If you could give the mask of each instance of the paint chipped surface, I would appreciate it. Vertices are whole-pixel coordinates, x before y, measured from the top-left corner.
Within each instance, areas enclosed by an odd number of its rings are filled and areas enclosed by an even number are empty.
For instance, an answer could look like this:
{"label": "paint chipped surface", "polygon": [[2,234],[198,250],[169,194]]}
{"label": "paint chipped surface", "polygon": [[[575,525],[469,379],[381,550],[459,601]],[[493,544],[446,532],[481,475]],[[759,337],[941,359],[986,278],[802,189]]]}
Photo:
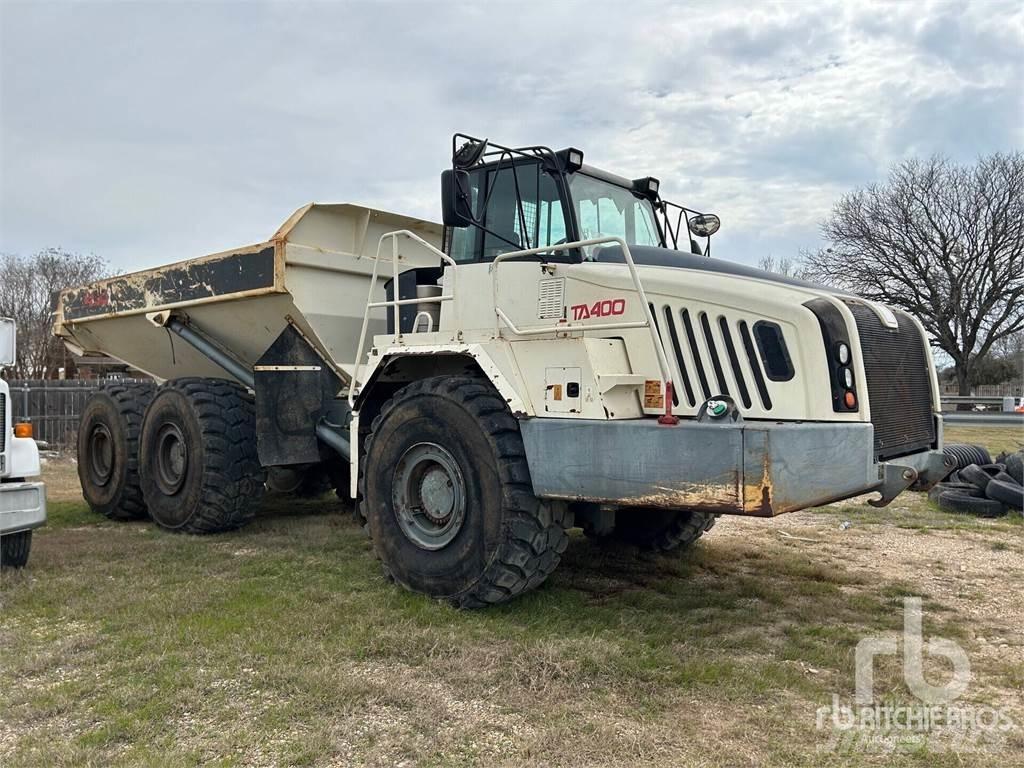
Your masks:
{"label": "paint chipped surface", "polygon": [[239,251],[122,276],[65,291],[61,296],[63,319],[71,320],[141,311],[151,311],[166,305],[205,300],[263,289],[272,290],[275,285],[275,248],[272,243],[257,250]]}

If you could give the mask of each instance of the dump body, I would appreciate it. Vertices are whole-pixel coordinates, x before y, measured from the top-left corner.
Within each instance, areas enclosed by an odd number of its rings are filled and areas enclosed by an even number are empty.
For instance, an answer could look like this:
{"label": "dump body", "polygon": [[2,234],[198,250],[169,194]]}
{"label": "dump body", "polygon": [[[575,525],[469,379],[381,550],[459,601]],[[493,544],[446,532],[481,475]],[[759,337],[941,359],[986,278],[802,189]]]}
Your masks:
{"label": "dump body", "polygon": [[[77,353],[103,353],[161,380],[189,376],[223,377],[223,369],[146,318],[151,313],[181,311],[195,326],[210,333],[244,364],[251,368],[289,325],[296,327],[343,381],[351,374],[378,244],[383,233],[399,229],[409,230],[433,245],[440,246],[441,226],[430,222],[350,204],[310,204],[296,211],[268,241],[149,270],[129,274],[62,291],[55,313],[55,333]],[[411,245],[402,251],[408,267],[436,265],[436,257]],[[371,313],[371,332],[385,329],[384,311]],[[384,289],[380,286],[377,298],[384,299]]]}

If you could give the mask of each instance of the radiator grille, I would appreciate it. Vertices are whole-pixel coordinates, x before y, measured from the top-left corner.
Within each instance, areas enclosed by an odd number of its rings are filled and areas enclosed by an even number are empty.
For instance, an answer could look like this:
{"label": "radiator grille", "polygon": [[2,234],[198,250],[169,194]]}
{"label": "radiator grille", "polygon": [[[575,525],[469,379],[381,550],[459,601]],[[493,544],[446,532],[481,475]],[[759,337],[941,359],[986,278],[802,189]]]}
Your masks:
{"label": "radiator grille", "polygon": [[6,394],[0,392],[0,452],[4,452],[6,449],[6,439],[8,427],[6,419],[6,409],[7,405],[6,400]]}
{"label": "radiator grille", "polygon": [[664,304],[658,307],[651,303],[650,307],[659,335],[665,344],[673,371],[675,405],[683,400],[692,407],[715,395],[731,395],[746,409],[753,407],[755,392],[760,410],[769,411],[772,407],[760,361],[755,353],[746,321],[700,311],[691,312],[688,308]]}
{"label": "radiator grille", "polygon": [[874,429],[876,458],[883,460],[909,454],[934,445],[936,438],[931,396],[931,386],[925,342],[914,321],[902,314],[897,314],[898,329],[891,329],[886,327],[871,308],[859,302],[847,301],[858,328],[866,376],[871,418]]}

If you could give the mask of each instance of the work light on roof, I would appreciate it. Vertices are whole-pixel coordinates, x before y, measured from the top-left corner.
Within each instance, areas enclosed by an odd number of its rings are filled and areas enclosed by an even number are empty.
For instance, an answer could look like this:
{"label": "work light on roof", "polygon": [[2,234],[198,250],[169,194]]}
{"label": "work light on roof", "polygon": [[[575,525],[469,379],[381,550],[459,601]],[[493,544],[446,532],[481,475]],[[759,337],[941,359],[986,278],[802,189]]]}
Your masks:
{"label": "work light on roof", "polygon": [[633,181],[633,188],[639,193],[651,198],[657,197],[660,185],[659,180],[653,177],[648,176],[643,178],[637,179]]}

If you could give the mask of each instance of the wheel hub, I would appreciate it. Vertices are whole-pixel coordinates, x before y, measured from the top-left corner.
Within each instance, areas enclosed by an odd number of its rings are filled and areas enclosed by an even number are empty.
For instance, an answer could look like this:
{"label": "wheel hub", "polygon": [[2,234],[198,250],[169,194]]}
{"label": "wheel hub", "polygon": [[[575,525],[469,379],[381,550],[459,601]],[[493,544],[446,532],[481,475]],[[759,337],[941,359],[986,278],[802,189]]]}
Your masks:
{"label": "wheel hub", "polygon": [[106,425],[98,424],[91,429],[88,440],[89,452],[89,465],[93,479],[98,486],[105,486],[111,479],[114,467],[114,454],[112,437]]}
{"label": "wheel hub", "polygon": [[394,508],[397,520],[404,535],[418,547],[428,550],[438,550],[450,543],[460,531],[465,518],[466,494],[464,479],[458,463],[449,451],[435,443],[419,443],[409,448],[396,465],[392,483]]}
{"label": "wheel hub", "polygon": [[179,490],[184,482],[188,468],[188,454],[185,441],[180,428],[175,424],[168,422],[159,427],[156,442],[157,447],[156,456],[157,470],[155,479],[160,490],[167,495],[173,495]]}

